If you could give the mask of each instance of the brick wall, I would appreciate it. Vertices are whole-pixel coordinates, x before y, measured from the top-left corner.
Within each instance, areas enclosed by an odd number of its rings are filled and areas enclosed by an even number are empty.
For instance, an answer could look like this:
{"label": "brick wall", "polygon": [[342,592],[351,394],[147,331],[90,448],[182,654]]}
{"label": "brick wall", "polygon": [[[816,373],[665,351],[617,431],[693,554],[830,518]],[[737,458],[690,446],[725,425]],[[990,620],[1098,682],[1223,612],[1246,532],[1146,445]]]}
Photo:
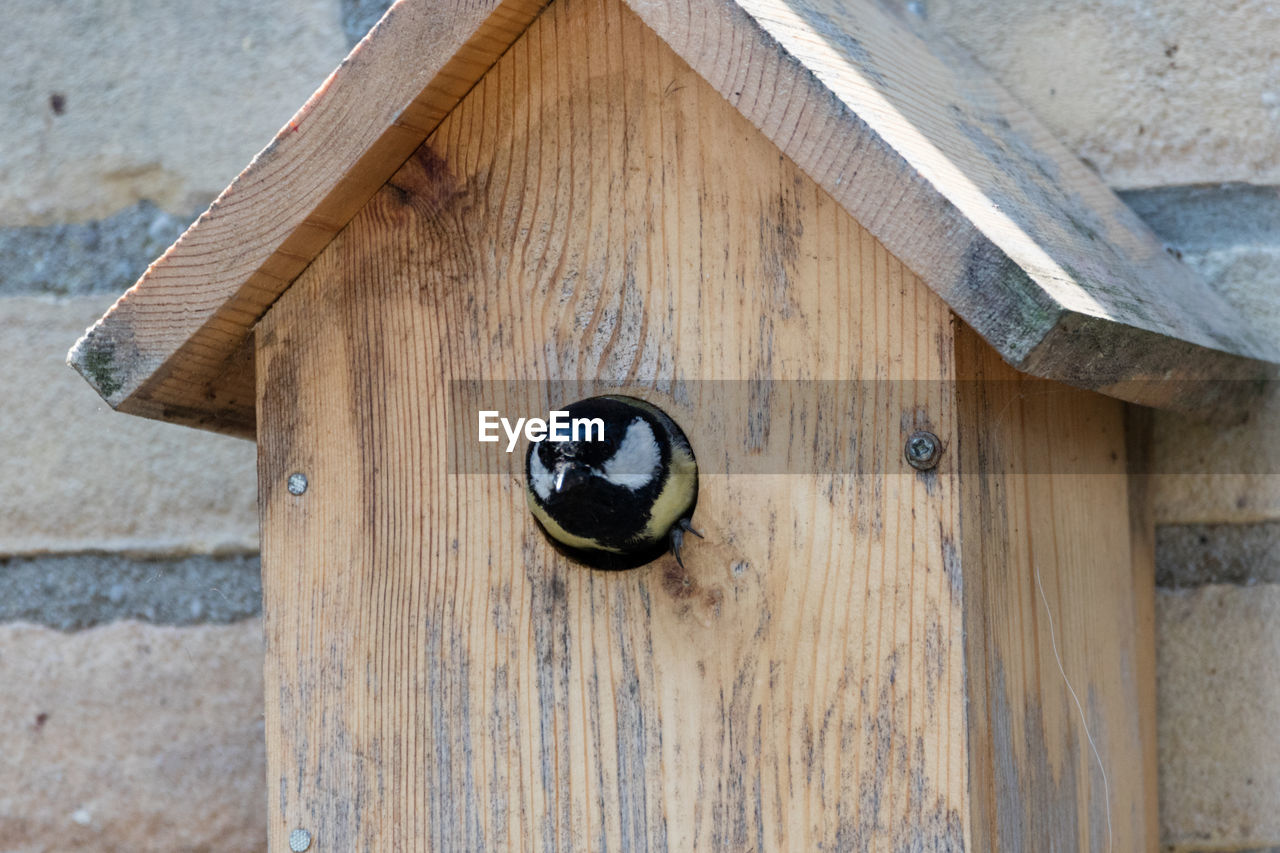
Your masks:
{"label": "brick wall", "polygon": [[0,362],[7,368],[0,389],[0,734],[0,851],[257,851],[264,848],[266,812],[254,446],[246,442],[111,413],[63,360],[70,344],[193,219],[324,80],[380,10],[341,0],[229,0],[181,4],[149,0],[122,5],[83,0],[41,4],[0,0],[3,27],[0,141]]}
{"label": "brick wall", "polygon": [[[9,369],[0,394],[0,747],[0,851],[259,850],[266,827],[253,445],[111,413],[62,362],[69,345],[214,196],[293,113],[386,5],[348,0],[223,0],[197,5],[145,0],[119,8],[85,0],[40,4],[0,1],[8,36],[0,50],[7,79],[0,92],[0,198],[0,355]],[[902,0],[903,12],[965,44],[1231,300],[1280,335],[1280,11],[1259,2],[1158,3]],[[1155,457],[1165,474],[1156,481],[1162,839],[1180,853],[1280,847],[1280,547],[1280,395],[1272,395],[1243,425],[1223,430],[1164,415],[1157,418]]]}

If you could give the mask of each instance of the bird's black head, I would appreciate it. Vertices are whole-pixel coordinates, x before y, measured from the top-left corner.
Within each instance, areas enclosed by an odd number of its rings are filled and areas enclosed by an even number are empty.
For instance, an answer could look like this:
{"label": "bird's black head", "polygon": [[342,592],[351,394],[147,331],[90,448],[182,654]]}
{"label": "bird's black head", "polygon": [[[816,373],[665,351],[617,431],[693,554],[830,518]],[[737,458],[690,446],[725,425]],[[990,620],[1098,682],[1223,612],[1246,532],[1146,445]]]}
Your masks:
{"label": "bird's black head", "polygon": [[567,406],[569,426],[559,434],[568,436],[568,440],[556,440],[554,435],[531,445],[527,464],[530,487],[545,505],[562,513],[586,512],[593,518],[599,518],[597,503],[610,504],[621,513],[632,514],[638,505],[636,497],[659,490],[670,451],[666,428],[652,413],[623,400],[607,397],[594,397]]}
{"label": "bird's black head", "polygon": [[657,538],[649,528],[654,508],[670,478],[673,453],[685,453],[692,460],[687,441],[677,426],[661,411],[632,397],[592,397],[565,407],[569,420],[558,441],[555,434],[530,446],[526,462],[529,498],[546,532],[573,556],[598,566],[601,560],[584,558],[588,553],[617,568],[644,553],[642,563],[663,552],[665,531]]}

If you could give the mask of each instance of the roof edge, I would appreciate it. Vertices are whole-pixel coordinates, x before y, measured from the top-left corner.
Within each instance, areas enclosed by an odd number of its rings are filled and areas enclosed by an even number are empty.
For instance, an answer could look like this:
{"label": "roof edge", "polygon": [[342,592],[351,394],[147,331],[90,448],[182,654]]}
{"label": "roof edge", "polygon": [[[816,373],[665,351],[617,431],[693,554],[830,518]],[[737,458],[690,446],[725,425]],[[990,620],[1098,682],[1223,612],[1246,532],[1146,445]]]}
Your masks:
{"label": "roof edge", "polygon": [[[623,0],[684,60],[946,302],[1012,365],[1024,371],[1146,405],[1187,410],[1212,409],[1230,398],[1235,406],[1280,360],[1280,343],[1261,333],[1189,267],[1172,257],[1154,233],[1084,164],[961,49],[923,24],[871,0],[689,0],[676,4],[647,0]],[[1080,365],[1100,366],[1097,347],[1128,357],[1091,373]],[[1157,394],[1149,381],[1164,375],[1180,377]],[[1215,381],[1235,382],[1229,394],[1211,388]]]}
{"label": "roof edge", "polygon": [[[1255,377],[1280,360],[1280,344],[1258,333],[1194,272],[1168,255],[1157,238],[1101,181],[963,52],[870,0],[624,0],[651,29],[799,167],[916,274],[1016,368],[1141,403],[1193,409],[1217,405],[1222,397],[1202,381]],[[285,127],[194,224],[72,349],[68,359],[114,408],[239,435],[252,430],[252,357],[245,368],[243,347],[258,319],[534,20],[550,0],[399,0]],[[1137,390],[1145,379],[1173,371],[1183,380],[1177,397]],[[1099,363],[1098,346],[1134,356],[1087,377],[1074,366]],[[1146,351],[1120,342],[1145,341]]]}
{"label": "roof edge", "polygon": [[[186,231],[69,351],[67,360],[114,409],[238,435],[246,433],[243,366],[230,367],[258,319],[535,19],[549,0],[398,0],[281,130]],[[235,405],[228,410],[221,383],[230,381]],[[246,431],[253,429],[251,399]]]}
{"label": "roof edge", "polygon": [[[1255,402],[1266,395],[1280,377],[1280,371],[1275,364],[1225,353],[1219,350],[1085,314],[1067,311],[1049,334],[1020,361],[1010,362],[1018,370],[1150,407],[1193,414],[1205,421],[1227,425],[1242,422]],[[1090,351],[1093,357],[1083,360],[1074,355]]]}

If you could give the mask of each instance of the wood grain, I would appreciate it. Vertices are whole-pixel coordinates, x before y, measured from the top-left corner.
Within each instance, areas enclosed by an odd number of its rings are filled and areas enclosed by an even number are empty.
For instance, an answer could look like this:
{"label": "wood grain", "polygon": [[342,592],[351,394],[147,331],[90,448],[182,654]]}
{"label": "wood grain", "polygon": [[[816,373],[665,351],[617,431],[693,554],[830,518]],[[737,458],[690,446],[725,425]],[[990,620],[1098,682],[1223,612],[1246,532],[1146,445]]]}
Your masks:
{"label": "wood grain", "polygon": [[[965,589],[966,662],[969,688],[970,775],[974,850],[1156,851],[1154,607],[1152,524],[1144,480],[1128,477],[1124,404],[1113,399],[1022,376],[1007,366],[970,329],[963,328],[957,338],[958,412]],[[1106,774],[1106,785],[1067,683],[1080,700]],[[1109,786],[1111,835],[1108,840],[1106,792]]]}
{"label": "wood grain", "polygon": [[968,56],[936,34],[914,30],[887,5],[869,0],[686,0],[672,4],[633,0],[633,8],[682,57],[938,294],[1009,362],[1025,372],[1093,389],[1146,405],[1193,409],[1242,407],[1260,391],[1255,380],[1273,375],[1280,352],[1276,342],[1259,333],[1189,268],[1170,257],[1156,237],[1102,182]]}
{"label": "wood grain", "polygon": [[125,412],[253,438],[255,420],[252,361],[239,357],[252,326],[292,281],[400,165],[524,29],[543,6],[542,0],[485,0],[473,3],[401,0],[213,204],[76,345],[67,358],[113,407]]}
{"label": "wood grain", "polygon": [[[266,315],[257,330],[271,849],[281,850],[289,827],[310,827],[320,849],[957,850],[968,843],[964,675],[954,479],[911,471],[901,459],[904,435],[920,426],[951,435],[951,323],[948,308],[615,0],[562,0],[550,7]],[[668,559],[632,572],[596,573],[565,562],[538,532],[524,504],[520,454],[462,452],[473,436],[453,434],[453,382],[506,379],[512,398],[542,382],[604,382],[657,401],[684,426],[705,469],[695,520],[707,537],[686,550],[687,574]],[[793,412],[778,396],[757,398],[745,414],[703,403],[724,382],[768,378],[874,391],[819,403],[872,467],[860,475],[838,473],[817,441],[817,412]],[[782,447],[810,458],[801,473],[726,475],[718,462]],[[311,487],[299,498],[283,488],[290,471],[306,472]]]}

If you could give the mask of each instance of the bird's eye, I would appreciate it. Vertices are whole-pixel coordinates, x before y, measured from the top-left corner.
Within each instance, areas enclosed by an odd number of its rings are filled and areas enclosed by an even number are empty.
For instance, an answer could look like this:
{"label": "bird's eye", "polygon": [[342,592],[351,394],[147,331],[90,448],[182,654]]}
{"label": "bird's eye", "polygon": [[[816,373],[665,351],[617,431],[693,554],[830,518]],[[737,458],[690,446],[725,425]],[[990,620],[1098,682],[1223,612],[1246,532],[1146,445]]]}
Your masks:
{"label": "bird's eye", "polygon": [[549,467],[555,464],[558,455],[556,446],[549,442],[544,441],[535,444],[536,454],[543,463]]}

